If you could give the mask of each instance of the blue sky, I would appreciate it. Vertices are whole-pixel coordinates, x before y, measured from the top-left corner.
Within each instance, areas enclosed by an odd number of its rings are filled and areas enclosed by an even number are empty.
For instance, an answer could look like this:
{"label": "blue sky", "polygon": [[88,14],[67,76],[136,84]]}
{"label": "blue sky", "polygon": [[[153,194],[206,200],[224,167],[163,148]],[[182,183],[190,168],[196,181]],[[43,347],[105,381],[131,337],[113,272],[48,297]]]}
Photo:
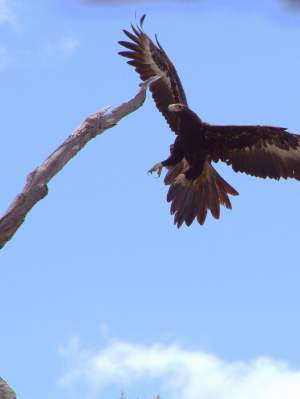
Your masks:
{"label": "blue sky", "polygon": [[[299,333],[299,213],[300,187],[297,181],[266,181],[235,173],[229,167],[217,165],[218,170],[241,194],[232,200],[233,211],[223,209],[219,222],[209,217],[203,228],[197,225],[176,230],[165,199],[167,190],[162,181],[146,174],[151,166],[168,155],[168,148],[174,137],[148,97],[144,106],[88,145],[49,185],[49,195],[33,209],[13,239],[1,252],[1,305],[0,375],[7,380],[21,399],[119,397],[122,390],[130,397],[150,398],[161,392],[164,399],[213,397],[217,399],[242,398],[277,399],[289,392],[289,399],[299,398],[300,388]],[[124,28],[138,15],[146,12],[145,30],[151,35],[158,33],[160,41],[176,65],[186,91],[190,106],[207,122],[225,124],[270,124],[288,127],[291,132],[300,132],[299,104],[300,36],[300,13],[278,1],[230,1],[171,3],[161,1],[98,5],[76,1],[0,0],[0,32],[1,138],[1,188],[0,205],[3,212],[24,184],[26,174],[40,163],[91,113],[109,104],[114,106],[136,94],[139,81],[136,74],[117,53]]]}

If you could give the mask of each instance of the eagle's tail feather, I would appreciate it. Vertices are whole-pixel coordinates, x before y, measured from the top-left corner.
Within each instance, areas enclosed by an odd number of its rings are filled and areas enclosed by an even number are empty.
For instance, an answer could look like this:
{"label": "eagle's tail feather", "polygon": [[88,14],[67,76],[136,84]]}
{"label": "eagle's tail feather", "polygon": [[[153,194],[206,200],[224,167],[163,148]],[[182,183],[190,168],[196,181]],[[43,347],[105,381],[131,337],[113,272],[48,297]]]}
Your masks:
{"label": "eagle's tail feather", "polygon": [[190,226],[196,217],[199,224],[203,225],[205,221],[208,209],[214,218],[218,219],[220,216],[220,204],[231,210],[231,203],[228,194],[233,195],[238,195],[238,192],[222,178],[210,164],[206,162],[201,175],[196,179],[192,181],[187,180],[183,173],[186,169],[183,161],[169,170],[165,178],[165,183],[170,186],[167,196],[167,201],[171,203],[171,214],[174,214],[174,222],[179,228],[183,223]]}

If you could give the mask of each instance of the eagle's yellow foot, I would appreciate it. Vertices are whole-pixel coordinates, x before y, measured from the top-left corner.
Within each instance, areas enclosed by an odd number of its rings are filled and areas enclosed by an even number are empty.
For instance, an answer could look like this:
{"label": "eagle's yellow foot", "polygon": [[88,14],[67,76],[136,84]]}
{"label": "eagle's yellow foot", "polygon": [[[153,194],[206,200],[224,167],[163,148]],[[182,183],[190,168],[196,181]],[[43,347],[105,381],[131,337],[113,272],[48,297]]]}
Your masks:
{"label": "eagle's yellow foot", "polygon": [[156,174],[157,172],[157,177],[160,177],[162,169],[163,169],[163,164],[160,162],[156,164],[147,172],[151,174],[155,172]]}

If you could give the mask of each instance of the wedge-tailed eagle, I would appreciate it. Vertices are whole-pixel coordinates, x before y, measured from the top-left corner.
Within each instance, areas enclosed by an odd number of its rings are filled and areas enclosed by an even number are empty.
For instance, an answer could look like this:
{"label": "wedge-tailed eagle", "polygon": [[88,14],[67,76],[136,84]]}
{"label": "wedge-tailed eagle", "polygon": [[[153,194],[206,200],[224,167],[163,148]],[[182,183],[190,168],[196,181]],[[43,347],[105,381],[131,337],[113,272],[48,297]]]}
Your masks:
{"label": "wedge-tailed eagle", "polygon": [[164,166],[168,171],[164,180],[166,185],[170,185],[167,196],[167,201],[171,203],[171,214],[174,214],[174,223],[179,227],[184,223],[189,226],[196,219],[202,226],[205,221],[208,209],[214,218],[218,219],[220,215],[220,204],[231,210],[231,204],[228,194],[235,196],[239,193],[222,178],[212,166],[212,162],[222,161],[231,166],[235,172],[242,172],[256,177],[277,179],[284,178],[292,178],[300,180],[300,136],[286,132],[287,128],[257,125],[251,126],[223,125],[213,125],[203,122],[188,106],[186,96],[175,68],[157,39],[155,44],[143,31],[144,14],[137,26],[131,25],[132,31],[123,31],[130,41],[121,41],[118,43],[127,49],[118,53],[129,59],[128,64],[132,65],[143,81],[155,76],[160,77],[149,86],[157,108],[163,115],[172,131],[176,134],[175,142],[170,149],[170,156],[165,160],[154,165],[149,172],[157,172],[159,176]]}

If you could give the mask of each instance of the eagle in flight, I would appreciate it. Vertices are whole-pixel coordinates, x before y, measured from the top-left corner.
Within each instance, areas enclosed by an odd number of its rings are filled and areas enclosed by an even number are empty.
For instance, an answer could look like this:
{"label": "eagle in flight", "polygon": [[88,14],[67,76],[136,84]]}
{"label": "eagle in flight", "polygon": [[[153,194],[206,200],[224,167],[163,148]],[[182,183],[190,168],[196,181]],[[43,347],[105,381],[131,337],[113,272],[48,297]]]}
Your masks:
{"label": "eagle in flight", "polygon": [[143,81],[155,76],[159,78],[150,85],[153,98],[157,107],[176,136],[174,143],[170,148],[170,154],[167,159],[154,165],[149,172],[157,172],[159,176],[163,167],[168,170],[164,180],[166,185],[170,185],[167,196],[167,201],[171,203],[171,214],[174,214],[174,222],[179,228],[184,222],[188,227],[196,218],[200,225],[204,224],[208,209],[214,218],[218,219],[220,215],[220,204],[231,210],[229,195],[237,196],[238,192],[219,175],[212,165],[212,162],[222,161],[231,166],[235,172],[242,172],[256,177],[277,179],[284,178],[292,178],[300,180],[300,136],[287,132],[285,128],[272,126],[250,125],[241,126],[235,125],[212,125],[203,121],[189,108],[183,88],[175,68],[157,39],[155,43],[143,32],[143,23],[146,15],[143,15],[138,26],[131,25],[132,31],[123,31],[130,41],[121,41],[118,43],[127,49],[118,53],[129,59],[128,64],[132,65]]}

